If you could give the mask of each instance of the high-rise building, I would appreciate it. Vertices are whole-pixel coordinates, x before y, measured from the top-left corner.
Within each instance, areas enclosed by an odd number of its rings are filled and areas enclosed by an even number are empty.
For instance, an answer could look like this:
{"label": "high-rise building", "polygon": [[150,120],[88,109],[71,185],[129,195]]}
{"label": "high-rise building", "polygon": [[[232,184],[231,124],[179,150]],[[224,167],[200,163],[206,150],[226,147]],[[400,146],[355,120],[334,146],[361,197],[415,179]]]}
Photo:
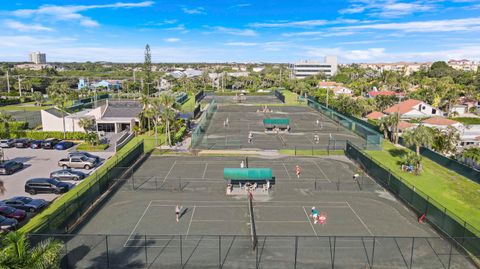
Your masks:
{"label": "high-rise building", "polygon": [[304,61],[298,62],[290,66],[292,70],[292,75],[296,78],[304,78],[308,76],[323,74],[327,77],[330,77],[336,74],[338,65],[336,56],[325,56],[324,62],[314,61]]}
{"label": "high-rise building", "polygon": [[46,55],[45,53],[37,52],[33,52],[29,54],[30,58],[30,61],[36,64],[46,64]]}

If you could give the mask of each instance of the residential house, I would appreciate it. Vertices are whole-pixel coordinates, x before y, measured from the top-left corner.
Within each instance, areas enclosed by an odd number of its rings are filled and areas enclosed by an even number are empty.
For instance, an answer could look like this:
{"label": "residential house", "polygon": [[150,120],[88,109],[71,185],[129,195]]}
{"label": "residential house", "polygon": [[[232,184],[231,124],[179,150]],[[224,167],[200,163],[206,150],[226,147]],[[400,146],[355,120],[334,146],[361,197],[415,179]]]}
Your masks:
{"label": "residential house", "polygon": [[394,91],[384,91],[372,90],[374,91],[370,91],[367,93],[367,97],[371,98],[375,98],[377,96],[390,96],[403,97],[405,96],[404,93],[398,93]]}
{"label": "residential house", "polygon": [[383,117],[387,115],[383,113],[378,111],[374,111],[370,113],[365,116],[366,119],[373,120],[378,120]]}
{"label": "residential house", "polygon": [[[410,129],[416,128],[416,125],[405,121],[400,120],[397,126],[398,130],[398,134],[401,136],[404,132]],[[392,131],[391,128],[390,131]]]}
{"label": "residential house", "polygon": [[467,125],[460,134],[460,146],[463,147],[480,147],[480,125]]}
{"label": "residential house", "polygon": [[439,129],[445,129],[449,126],[451,126],[455,128],[460,131],[462,131],[464,127],[465,126],[461,123],[457,121],[442,117],[433,117],[426,119],[422,120],[422,123],[424,126],[431,127]]}
{"label": "residential house", "polygon": [[443,116],[443,112],[420,100],[413,99],[409,99],[394,105],[382,111],[387,114],[400,113],[400,118],[405,120],[412,119],[424,118],[436,116]]}

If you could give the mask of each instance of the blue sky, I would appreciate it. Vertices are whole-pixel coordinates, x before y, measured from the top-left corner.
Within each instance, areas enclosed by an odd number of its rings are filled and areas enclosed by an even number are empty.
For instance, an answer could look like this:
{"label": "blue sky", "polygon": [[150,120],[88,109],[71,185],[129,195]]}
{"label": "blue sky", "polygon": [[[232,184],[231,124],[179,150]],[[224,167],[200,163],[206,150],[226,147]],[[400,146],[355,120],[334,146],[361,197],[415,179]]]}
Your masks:
{"label": "blue sky", "polygon": [[46,1],[13,1],[3,1],[0,11],[0,61],[26,61],[29,52],[39,50],[47,53],[47,61],[91,61],[142,62],[145,43],[151,44],[153,62],[293,62],[304,59],[321,59],[326,55],[336,55],[342,63],[359,62],[427,61],[466,58],[480,61],[480,0],[342,0],[338,1],[316,0],[289,1],[279,0],[257,0],[169,1],[165,0],[139,1],[127,0],[123,2],[105,0],[89,1],[56,0]]}

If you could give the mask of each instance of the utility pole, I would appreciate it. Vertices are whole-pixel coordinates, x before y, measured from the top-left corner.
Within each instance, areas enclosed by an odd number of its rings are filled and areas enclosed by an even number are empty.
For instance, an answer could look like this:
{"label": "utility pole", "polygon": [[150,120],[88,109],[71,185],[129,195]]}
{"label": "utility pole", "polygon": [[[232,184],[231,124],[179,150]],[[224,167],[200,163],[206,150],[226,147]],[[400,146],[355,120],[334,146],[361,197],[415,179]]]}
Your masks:
{"label": "utility pole", "polygon": [[136,70],[134,68],[133,70],[133,74],[134,84],[136,81],[136,72],[135,74]]}
{"label": "utility pole", "polygon": [[22,77],[18,76],[19,91],[19,96],[21,97],[22,96],[21,85],[21,78]]}
{"label": "utility pole", "polygon": [[10,93],[10,85],[9,76],[9,72],[8,67],[6,72],[7,84],[7,92]]}

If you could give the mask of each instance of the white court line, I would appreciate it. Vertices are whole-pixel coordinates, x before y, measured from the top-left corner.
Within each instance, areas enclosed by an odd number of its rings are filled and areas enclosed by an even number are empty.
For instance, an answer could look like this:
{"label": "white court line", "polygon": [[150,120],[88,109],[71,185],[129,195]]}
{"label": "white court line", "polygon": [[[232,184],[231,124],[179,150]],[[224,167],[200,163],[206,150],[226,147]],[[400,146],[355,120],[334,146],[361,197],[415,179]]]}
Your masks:
{"label": "white court line", "polygon": [[196,207],[195,204],[193,210],[189,224],[187,230],[185,239],[186,238],[188,238],[189,231],[192,223]]}
{"label": "white court line", "polygon": [[[309,221],[298,221],[280,220],[255,220],[256,223],[305,223]],[[207,220],[204,219],[200,220],[193,220],[193,222],[247,222],[244,220],[223,220],[211,219]]]}
{"label": "white court line", "polygon": [[149,203],[141,216],[132,230],[124,245],[124,247],[125,247],[127,243],[130,239],[140,223],[143,218],[147,212],[152,202],[151,200],[150,203]]}
{"label": "white court line", "polygon": [[362,224],[370,234],[371,236],[375,236],[374,235],[368,227],[356,212],[350,205],[347,200],[346,202],[345,200],[345,202],[351,210],[356,216]]}
{"label": "white court line", "polygon": [[205,162],[205,166],[203,174],[202,179],[205,179],[205,177],[208,165],[208,161],[206,164]]}
{"label": "white court line", "polygon": [[307,212],[308,211],[306,211],[304,206],[302,206],[303,209],[308,220],[308,222],[309,222],[312,229],[316,237],[318,237],[318,235],[313,225]]}
{"label": "white court line", "polygon": [[176,164],[176,160],[175,160],[167,174],[164,179],[162,185],[163,185],[173,169],[173,168]]}
{"label": "white court line", "polygon": [[282,164],[285,170],[286,171],[289,178],[291,181],[292,178],[289,173],[287,168],[283,162],[282,163]]}
{"label": "white court line", "polygon": [[[240,203],[244,204],[246,202],[244,201],[226,201],[212,200],[208,201],[204,200],[193,200],[189,201],[181,200],[183,201],[175,200],[158,200],[154,199],[156,200],[150,200],[150,202],[171,202],[178,203],[178,202],[194,204],[197,203],[226,203],[224,202],[233,203]],[[306,203],[311,201],[299,200],[296,201],[256,201],[256,205],[261,204],[275,203],[278,204],[286,203],[290,204],[295,203],[301,204],[300,207]],[[346,201],[315,201],[315,204],[346,204]]]}
{"label": "white court line", "polygon": [[324,176],[326,180],[327,179],[330,184],[331,182],[331,181],[321,168],[317,163],[318,162],[313,161],[313,162],[321,172]]}

